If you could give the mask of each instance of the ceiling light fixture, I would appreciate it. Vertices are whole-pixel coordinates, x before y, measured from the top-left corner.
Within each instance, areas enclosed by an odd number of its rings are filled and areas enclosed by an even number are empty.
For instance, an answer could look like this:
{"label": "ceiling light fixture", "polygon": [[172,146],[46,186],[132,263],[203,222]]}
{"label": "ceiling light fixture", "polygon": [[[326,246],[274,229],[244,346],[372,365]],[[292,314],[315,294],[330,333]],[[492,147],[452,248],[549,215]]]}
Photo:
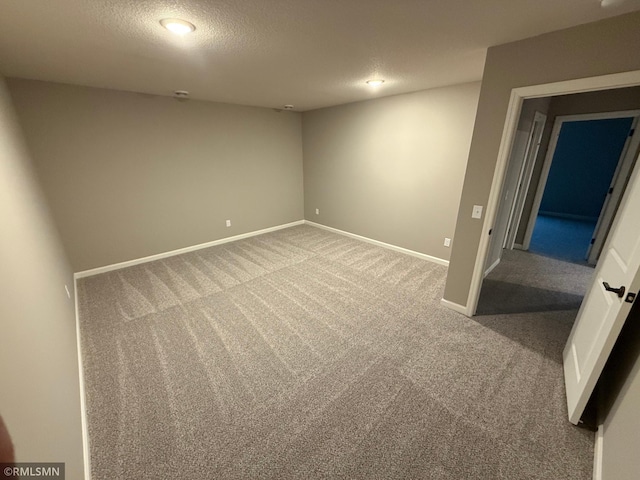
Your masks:
{"label": "ceiling light fixture", "polygon": [[160,19],[160,24],[165,28],[173,33],[180,35],[184,35],[190,33],[194,31],[196,27],[191,23],[183,20],[177,19]]}
{"label": "ceiling light fixture", "polygon": [[370,86],[375,87],[382,85],[385,81],[381,79],[376,79],[372,80],[368,80],[366,83]]}
{"label": "ceiling light fixture", "polygon": [[600,0],[601,7],[603,8],[607,8],[617,6],[625,2],[627,0]]}

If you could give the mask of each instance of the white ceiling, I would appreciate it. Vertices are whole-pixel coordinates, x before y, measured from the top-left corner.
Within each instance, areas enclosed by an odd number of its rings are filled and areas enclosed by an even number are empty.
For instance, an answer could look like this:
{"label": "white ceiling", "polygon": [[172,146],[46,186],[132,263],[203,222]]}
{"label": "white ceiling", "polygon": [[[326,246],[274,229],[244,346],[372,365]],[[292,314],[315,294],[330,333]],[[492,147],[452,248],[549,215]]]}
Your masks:
{"label": "white ceiling", "polygon": [[[191,98],[276,108],[293,103],[298,111],[470,81],[480,80],[488,47],[640,9],[640,0],[604,0],[606,8],[597,0],[103,0],[0,0],[0,71],[3,75],[165,95],[179,89],[191,91]],[[196,24],[196,32],[181,38],[160,27],[159,19],[176,16]],[[376,90],[364,84],[367,79],[381,77],[387,82]]]}

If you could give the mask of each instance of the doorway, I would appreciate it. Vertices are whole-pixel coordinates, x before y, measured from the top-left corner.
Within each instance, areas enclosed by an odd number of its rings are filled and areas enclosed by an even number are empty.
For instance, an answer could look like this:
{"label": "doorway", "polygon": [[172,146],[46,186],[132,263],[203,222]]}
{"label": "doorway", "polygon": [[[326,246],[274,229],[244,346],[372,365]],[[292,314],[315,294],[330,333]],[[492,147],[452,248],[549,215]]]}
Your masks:
{"label": "doorway", "polygon": [[[484,280],[511,248],[527,250],[538,212],[544,187],[543,176],[545,183],[551,164],[551,154],[555,149],[555,143],[559,134],[558,118],[565,120],[590,120],[600,118],[616,118],[640,114],[640,71],[630,74],[635,80],[617,88],[605,88],[571,93],[567,87],[572,81],[557,84],[518,88],[513,91],[512,98],[519,98],[519,103],[510,109],[505,126],[504,134],[509,140],[503,139],[496,171],[501,177],[495,176],[487,208],[487,222],[483,227],[483,236],[479,252],[485,252],[477,257],[466,312],[469,317],[475,314]],[[548,116],[531,176],[530,186],[525,199],[520,222],[514,232],[497,227],[508,224],[505,220],[513,206],[508,201],[507,190],[513,188],[513,160],[517,158],[518,136],[523,134],[523,114],[533,118],[535,111]],[[601,248],[608,233],[611,220],[620,202],[633,165],[631,154],[627,152],[624,170],[619,166],[614,176],[620,179],[615,185],[615,198],[605,204],[609,224],[600,225],[595,229],[601,233],[598,239]],[[633,135],[628,143],[628,152],[637,151],[640,145],[640,135]],[[596,79],[583,79],[579,84],[587,80],[596,82]],[[510,244],[508,235],[512,236],[513,245]],[[620,74],[621,79],[628,74]]]}
{"label": "doorway", "polygon": [[630,150],[638,112],[621,112],[617,113],[557,117],[544,171],[546,175],[541,176],[524,243],[525,248],[534,253],[574,263],[595,265],[604,242],[600,241],[590,260],[590,251],[598,236],[597,230],[605,234],[609,230],[612,216],[603,217],[611,210],[605,207],[609,202],[612,206],[618,202],[609,199],[616,191],[616,182],[625,182],[626,176],[621,173],[626,152]]}
{"label": "doorway", "polygon": [[[465,306],[459,306],[443,301],[445,305],[470,317],[475,315],[486,270],[490,246],[495,244],[496,237],[492,235],[499,209],[503,204],[502,199],[505,178],[521,112],[526,102],[544,99],[571,98],[576,94],[589,95],[610,92],[612,97],[618,97],[617,93],[623,90],[640,89],[640,70],[596,77],[584,78],[516,88],[512,89],[493,179],[487,204],[485,220],[482,226],[480,241],[470,282],[469,292]],[[541,162],[537,160],[533,175],[536,184],[541,172]],[[516,235],[516,248],[523,243],[524,230],[519,229]],[[618,111],[630,107],[626,98],[621,102],[616,102],[617,108],[612,109]],[[552,136],[548,121],[543,138],[543,143],[548,142]],[[526,207],[522,217],[524,223],[530,219]],[[589,109],[577,108],[575,113],[588,113]],[[548,149],[541,146],[539,157]],[[528,205],[533,203],[533,198],[528,197],[526,201]],[[640,100],[638,95],[635,100]],[[635,107],[640,109],[640,105]]]}
{"label": "doorway", "polygon": [[515,196],[508,222],[507,233],[503,244],[503,248],[514,249],[517,230],[521,220],[534,169],[547,119],[547,115],[538,111],[535,111],[534,117],[525,151],[516,189]]}
{"label": "doorway", "polygon": [[[503,313],[560,310],[580,305],[599,255],[628,181],[640,144],[640,132],[636,135],[635,130],[640,114],[640,110],[618,110],[621,97],[632,107],[640,108],[640,86],[614,92],[608,91],[524,100],[505,173],[500,200],[493,226],[483,272],[483,286],[474,314]],[[550,280],[554,272],[573,271],[571,278],[554,283]],[[613,110],[596,113],[564,114],[577,109],[589,109],[593,106]],[[547,115],[550,119],[545,134],[540,135],[540,140],[531,140]],[[526,135],[538,154],[532,158],[523,153]],[[550,262],[529,258],[531,254],[555,260]],[[575,270],[564,264],[568,262],[585,267]],[[516,208],[520,217],[519,223],[513,223]],[[592,264],[586,260],[589,252],[594,253]],[[524,192],[524,199],[516,194],[512,190]],[[521,126],[532,126],[527,134]],[[597,239],[599,250],[592,250]],[[610,101],[615,96],[618,103]],[[514,249],[526,251],[517,253]]]}

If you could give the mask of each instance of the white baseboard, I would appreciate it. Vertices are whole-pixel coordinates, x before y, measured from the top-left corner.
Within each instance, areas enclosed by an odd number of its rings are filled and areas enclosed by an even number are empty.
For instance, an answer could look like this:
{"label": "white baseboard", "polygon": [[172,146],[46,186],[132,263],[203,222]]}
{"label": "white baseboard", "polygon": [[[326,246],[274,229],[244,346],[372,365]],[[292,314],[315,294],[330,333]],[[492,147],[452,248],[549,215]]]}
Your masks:
{"label": "white baseboard", "polygon": [[304,223],[312,226],[350,237],[385,248],[396,251],[435,263],[446,266],[449,266],[449,261],[405,248],[383,242],[359,235],[344,231],[331,227],[306,220],[305,219]]}
{"label": "white baseboard", "polygon": [[501,260],[499,257],[484,273],[484,278],[486,278],[499,264]]}
{"label": "white baseboard", "polygon": [[272,227],[220,239],[192,246],[182,248],[149,256],[83,271],[77,272],[73,275],[77,279],[95,275],[157,260],[210,247],[235,241],[267,233],[299,225],[304,224],[304,220],[297,221]]}
{"label": "white baseboard", "polygon": [[604,424],[599,424],[597,432],[595,436],[594,452],[593,475],[593,480],[602,480],[603,478],[602,468],[603,454]]}
{"label": "white baseboard", "polygon": [[513,248],[516,249],[520,250],[524,250],[524,245],[522,244],[514,243]]}
{"label": "white baseboard", "polygon": [[74,277],[74,300],[75,314],[76,332],[77,350],[79,374],[79,382],[81,417],[81,424],[83,448],[84,472],[84,480],[91,480],[91,474],[90,441],[89,435],[87,415],[85,387],[82,352],[78,303],[77,282]]}
{"label": "white baseboard", "polygon": [[469,316],[467,312],[467,307],[450,301],[443,298],[441,300],[441,305],[445,306],[445,307],[462,314],[466,316]]}

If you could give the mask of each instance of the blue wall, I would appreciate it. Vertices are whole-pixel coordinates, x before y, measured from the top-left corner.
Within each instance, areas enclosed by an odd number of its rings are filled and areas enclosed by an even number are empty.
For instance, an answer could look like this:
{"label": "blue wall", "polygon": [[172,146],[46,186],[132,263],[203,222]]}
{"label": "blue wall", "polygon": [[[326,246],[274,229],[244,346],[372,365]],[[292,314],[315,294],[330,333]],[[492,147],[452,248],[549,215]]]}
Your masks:
{"label": "blue wall", "polygon": [[562,127],[540,207],[540,213],[571,216],[598,218],[621,153],[632,123],[633,118],[619,118],[602,120],[565,122]]}

